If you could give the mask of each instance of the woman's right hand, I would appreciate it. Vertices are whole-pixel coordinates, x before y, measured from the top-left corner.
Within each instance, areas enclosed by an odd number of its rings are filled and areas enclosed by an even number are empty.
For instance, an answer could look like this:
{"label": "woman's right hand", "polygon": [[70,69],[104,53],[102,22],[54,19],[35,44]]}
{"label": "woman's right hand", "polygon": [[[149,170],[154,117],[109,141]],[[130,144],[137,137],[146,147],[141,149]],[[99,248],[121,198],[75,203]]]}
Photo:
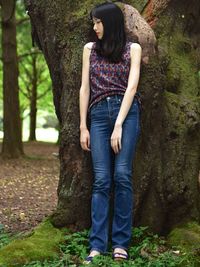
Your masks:
{"label": "woman's right hand", "polygon": [[80,142],[82,149],[86,151],[90,151],[90,134],[87,128],[83,128],[85,129],[81,129],[80,132]]}

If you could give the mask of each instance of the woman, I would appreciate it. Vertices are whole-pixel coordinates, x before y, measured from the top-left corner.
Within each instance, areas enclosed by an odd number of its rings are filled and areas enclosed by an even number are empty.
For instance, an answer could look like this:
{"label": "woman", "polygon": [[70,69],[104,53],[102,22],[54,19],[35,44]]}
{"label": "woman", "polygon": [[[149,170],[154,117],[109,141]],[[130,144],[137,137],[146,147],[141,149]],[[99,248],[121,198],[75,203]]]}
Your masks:
{"label": "woman", "polygon": [[[91,208],[91,217],[92,223],[90,235],[90,254],[86,259],[85,263],[90,263],[95,256],[105,253],[107,251],[109,222],[109,204],[110,194],[112,183],[114,186],[114,211],[112,225],[112,238],[113,258],[116,260],[128,259],[128,247],[131,236],[133,201],[132,178],[132,164],[137,141],[140,130],[140,111],[139,113],[140,103],[139,98],[136,92],[139,80],[141,56],[141,46],[137,43],[127,42],[124,27],[124,18],[121,9],[113,3],[108,2],[98,5],[92,9],[90,15],[94,26],[93,27],[97,37],[96,42],[92,43],[88,43],[84,46],[83,53],[82,80],[80,91],[80,141],[82,149],[86,151],[91,151],[94,175],[94,179]],[[91,122],[90,133],[86,124],[88,108]]]}

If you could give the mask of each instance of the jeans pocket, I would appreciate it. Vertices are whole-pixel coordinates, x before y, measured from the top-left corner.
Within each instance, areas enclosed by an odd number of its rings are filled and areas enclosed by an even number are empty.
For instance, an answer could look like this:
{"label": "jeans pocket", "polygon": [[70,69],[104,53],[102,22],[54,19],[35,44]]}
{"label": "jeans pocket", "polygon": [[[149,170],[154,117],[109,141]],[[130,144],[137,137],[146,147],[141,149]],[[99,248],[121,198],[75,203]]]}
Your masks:
{"label": "jeans pocket", "polygon": [[91,114],[98,110],[100,108],[101,104],[102,103],[98,102],[96,103],[90,108],[90,112]]}
{"label": "jeans pocket", "polygon": [[114,102],[114,107],[119,108],[120,108],[122,103],[123,97],[124,96],[116,96],[116,98]]}
{"label": "jeans pocket", "polygon": [[120,103],[121,105],[123,98],[123,96],[118,96],[117,99],[117,103]]}

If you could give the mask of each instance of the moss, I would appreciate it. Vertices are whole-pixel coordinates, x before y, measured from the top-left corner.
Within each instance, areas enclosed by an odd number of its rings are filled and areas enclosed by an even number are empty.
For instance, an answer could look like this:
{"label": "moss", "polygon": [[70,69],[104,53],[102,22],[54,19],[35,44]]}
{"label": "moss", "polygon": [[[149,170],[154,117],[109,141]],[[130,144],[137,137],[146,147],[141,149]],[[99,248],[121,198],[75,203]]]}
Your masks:
{"label": "moss", "polygon": [[19,266],[22,264],[26,264],[32,261],[38,260],[51,259],[57,257],[59,253],[58,244],[64,241],[64,237],[65,231],[53,227],[49,220],[45,220],[45,221],[41,223],[38,227],[36,227],[31,235],[22,239],[15,240],[0,250],[0,266],[5,267],[15,266]]}
{"label": "moss", "polygon": [[[199,118],[197,113],[195,112],[199,110],[199,105],[200,97],[198,97],[192,96],[188,97],[184,95],[179,95],[169,92],[165,91],[164,95],[165,101],[167,118],[168,116],[172,122],[174,121],[177,126],[183,125],[182,126],[186,131],[195,124],[198,123]],[[190,121],[190,118],[193,118],[193,121]]]}
{"label": "moss", "polygon": [[[193,96],[197,96],[199,91],[198,80],[197,66],[200,64],[199,59],[196,55],[199,53],[193,48],[192,40],[187,33],[183,34],[184,28],[184,24],[183,20],[180,16],[177,18],[178,22],[174,25],[173,19],[166,14],[160,18],[157,26],[155,30],[159,45],[164,49],[169,59],[169,63],[167,73],[167,78],[168,82],[166,90],[180,95],[184,95],[188,97]],[[165,31],[162,31],[164,27]]]}
{"label": "moss", "polygon": [[[179,248],[183,251],[189,254],[193,254],[196,263],[200,264],[200,225],[196,222],[190,222],[186,224],[176,228],[172,230],[168,236],[168,244],[172,246],[175,246]],[[200,265],[195,265],[198,266]]]}

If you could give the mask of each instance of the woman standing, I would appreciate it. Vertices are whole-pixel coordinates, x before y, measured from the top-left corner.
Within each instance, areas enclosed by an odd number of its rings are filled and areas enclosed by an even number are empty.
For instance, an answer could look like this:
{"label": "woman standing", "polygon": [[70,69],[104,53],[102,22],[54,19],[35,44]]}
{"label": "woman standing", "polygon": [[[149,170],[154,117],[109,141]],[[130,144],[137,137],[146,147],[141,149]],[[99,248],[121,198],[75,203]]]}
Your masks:
{"label": "woman standing", "polygon": [[[87,151],[91,151],[94,175],[94,179],[91,208],[91,217],[92,223],[90,235],[90,254],[86,259],[85,264],[90,263],[95,256],[107,252],[109,221],[109,205],[111,186],[114,185],[114,211],[112,225],[112,240],[113,256],[114,260],[128,259],[128,253],[127,251],[131,235],[133,201],[132,178],[132,166],[136,145],[140,130],[140,100],[136,92],[139,80],[141,56],[141,46],[137,43],[127,42],[124,27],[124,18],[121,10],[116,4],[108,2],[98,5],[93,8],[90,14],[93,24],[93,28],[97,36],[96,42],[85,44],[83,52],[82,81],[80,92],[80,141],[82,149]],[[88,109],[91,122],[90,133],[86,124]]]}

